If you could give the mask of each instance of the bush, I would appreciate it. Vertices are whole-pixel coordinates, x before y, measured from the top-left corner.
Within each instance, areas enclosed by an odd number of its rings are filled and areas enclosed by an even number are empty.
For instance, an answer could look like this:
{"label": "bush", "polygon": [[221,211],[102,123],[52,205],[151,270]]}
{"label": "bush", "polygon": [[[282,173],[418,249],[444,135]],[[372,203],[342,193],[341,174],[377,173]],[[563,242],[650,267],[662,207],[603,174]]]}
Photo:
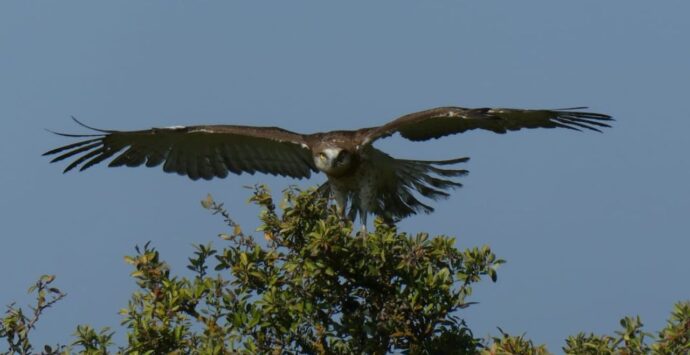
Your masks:
{"label": "bush", "polygon": [[[78,326],[71,345],[44,346],[43,352],[50,354],[77,352],[96,354],[112,352],[132,354],[185,353],[195,354],[256,353],[285,354],[336,354],[401,352],[415,354],[548,354],[545,346],[536,346],[523,336],[512,336],[501,331],[501,336],[483,341],[474,337],[461,315],[462,309],[471,306],[472,285],[486,276],[496,282],[496,270],[503,262],[486,247],[457,250],[455,239],[445,236],[430,237],[426,234],[408,235],[376,220],[374,232],[353,234],[353,224],[340,220],[334,207],[311,191],[302,192],[294,188],[284,191],[280,214],[267,188],[258,185],[250,200],[261,207],[261,242],[244,232],[222,206],[209,197],[201,202],[204,207],[224,218],[232,232],[221,235],[222,249],[210,245],[197,245],[187,267],[194,273],[192,277],[175,276],[156,249],[147,244],[125,259],[134,269],[132,276],[140,288],[121,312],[127,332],[127,344],[114,349],[111,331],[107,328],[97,331],[88,326]],[[672,354],[687,352],[690,347],[690,303],[680,303],[656,343],[649,345],[644,341],[651,335],[642,332],[640,319],[624,318],[624,330],[613,337],[580,334],[569,338],[563,350],[569,353]],[[43,311],[63,298],[64,294],[52,285],[54,277],[44,275],[30,291],[36,293],[37,302],[29,314],[10,304],[0,327],[0,338],[7,342],[9,353],[31,353],[33,349],[29,337]]]}

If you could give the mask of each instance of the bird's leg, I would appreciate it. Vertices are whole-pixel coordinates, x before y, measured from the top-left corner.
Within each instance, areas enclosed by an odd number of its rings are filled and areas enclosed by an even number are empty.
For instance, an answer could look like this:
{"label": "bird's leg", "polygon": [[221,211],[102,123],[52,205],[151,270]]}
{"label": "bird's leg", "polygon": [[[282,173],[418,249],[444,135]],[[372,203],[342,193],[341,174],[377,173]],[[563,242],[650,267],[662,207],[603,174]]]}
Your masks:
{"label": "bird's leg", "polygon": [[341,222],[343,222],[347,221],[347,215],[346,210],[347,212],[346,206],[345,204],[339,205],[341,204],[337,205],[338,213]]}
{"label": "bird's leg", "polygon": [[371,185],[363,182],[359,188],[357,202],[357,212],[359,213],[361,226],[358,235],[365,237],[367,236],[367,219],[369,212],[373,210],[372,201],[374,196]]}
{"label": "bird's leg", "polygon": [[346,213],[347,209],[347,195],[338,191],[337,190],[334,194],[334,199],[335,197],[337,211],[339,215],[341,224],[344,224],[347,219]]}
{"label": "bird's leg", "polygon": [[359,235],[363,237],[365,237],[368,235],[367,228],[367,214],[365,211],[361,211],[360,209],[360,219],[361,225]]}

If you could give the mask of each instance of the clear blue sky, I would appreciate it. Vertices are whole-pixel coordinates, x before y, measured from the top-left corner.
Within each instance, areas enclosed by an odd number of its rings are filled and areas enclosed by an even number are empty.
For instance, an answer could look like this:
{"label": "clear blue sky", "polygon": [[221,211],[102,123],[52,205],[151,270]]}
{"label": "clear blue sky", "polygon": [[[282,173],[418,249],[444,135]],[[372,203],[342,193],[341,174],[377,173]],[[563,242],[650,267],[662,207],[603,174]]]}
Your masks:
{"label": "clear blue sky", "polygon": [[[496,326],[512,333],[522,333],[558,352],[566,336],[581,331],[612,332],[622,316],[639,314],[652,331],[661,328],[674,302],[689,298],[690,203],[689,112],[690,52],[688,2],[602,1],[553,2],[397,1],[329,3],[318,1],[217,2],[149,1],[94,2],[90,1],[33,2],[3,1],[0,5],[0,167],[0,304],[27,300],[25,289],[42,273],[58,274],[57,284],[70,295],[45,316],[36,334],[37,342],[66,342],[77,324],[114,327],[120,334],[118,313],[135,287],[122,257],[150,239],[177,273],[186,274],[184,267],[193,243],[205,243],[226,230],[222,222],[201,208],[199,202],[208,192],[224,203],[247,230],[257,226],[256,208],[245,203],[249,192],[240,186],[267,182],[276,192],[295,181],[249,174],[211,182],[195,182],[154,169],[108,169],[101,165],[84,173],[60,174],[64,165],[51,165],[40,153],[70,141],[47,133],[44,129],[82,132],[69,118],[71,114],[98,128],[135,129],[181,124],[225,123],[280,126],[302,132],[372,126],[409,112],[442,105],[553,108],[585,105],[616,117],[615,127],[602,134],[540,129],[503,135],[473,132],[427,143],[412,143],[396,137],[376,145],[397,157],[431,159],[471,156],[464,188],[437,204],[437,213],[412,217],[401,224],[401,230],[457,235],[460,248],[488,244],[508,262],[500,271],[498,283],[478,286],[473,299],[482,302],[463,313],[476,335],[497,334]],[[325,179],[320,176],[297,184],[308,187]]]}

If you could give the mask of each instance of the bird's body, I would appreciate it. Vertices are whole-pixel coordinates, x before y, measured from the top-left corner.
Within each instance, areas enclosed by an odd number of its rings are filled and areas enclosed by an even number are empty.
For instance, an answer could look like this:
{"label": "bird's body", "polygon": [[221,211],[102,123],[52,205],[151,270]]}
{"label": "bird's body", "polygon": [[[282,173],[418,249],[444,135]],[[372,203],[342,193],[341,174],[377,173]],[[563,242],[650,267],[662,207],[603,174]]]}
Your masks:
{"label": "bird's body", "polygon": [[374,141],[398,133],[404,138],[414,141],[421,141],[476,129],[484,129],[499,133],[526,128],[549,128],[560,127],[578,130],[582,128],[599,131],[598,127],[609,127],[610,115],[576,111],[581,108],[559,110],[469,109],[458,107],[441,107],[406,115],[381,126],[348,131],[344,130],[307,134],[300,134],[276,127],[262,127],[227,125],[178,126],[137,131],[99,130],[80,124],[99,133],[82,135],[56,133],[60,135],[88,139],[51,150],[44,155],[60,154],[52,162],[77,157],[64,171],[78,167],[82,170],[114,157],[109,166],[163,166],[164,171],[187,176],[194,180],[226,177],[230,173],[238,174],[259,172],[296,178],[307,178],[314,172],[323,172],[329,181],[322,188],[331,194],[345,217],[348,201],[350,205],[349,217],[354,219],[359,213],[363,226],[369,213],[383,217],[388,222],[393,222],[421,211],[428,213],[434,209],[415,198],[415,193],[434,200],[448,196],[447,190],[462,185],[447,178],[465,175],[467,170],[445,168],[445,166],[465,162],[468,158],[428,161],[396,159],[372,146]]}

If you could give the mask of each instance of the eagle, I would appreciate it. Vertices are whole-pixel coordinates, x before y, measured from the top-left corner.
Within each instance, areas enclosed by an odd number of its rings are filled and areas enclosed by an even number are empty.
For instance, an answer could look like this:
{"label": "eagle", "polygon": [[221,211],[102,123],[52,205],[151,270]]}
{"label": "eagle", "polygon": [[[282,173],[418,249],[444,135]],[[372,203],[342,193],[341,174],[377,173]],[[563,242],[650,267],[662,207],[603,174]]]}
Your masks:
{"label": "eagle", "polygon": [[358,216],[365,230],[368,214],[380,216],[386,223],[394,223],[418,212],[430,213],[435,209],[418,199],[419,195],[432,200],[449,197],[449,189],[463,186],[452,178],[467,175],[467,170],[450,167],[468,161],[468,157],[445,160],[417,160],[397,159],[372,146],[376,141],[397,134],[410,141],[425,141],[477,129],[500,133],[535,128],[558,128],[599,131],[610,126],[611,115],[583,111],[586,106],[552,110],[536,109],[439,107],[404,115],[381,126],[357,129],[301,134],[277,127],[267,127],[232,125],[211,125],[177,126],[134,131],[107,130],[90,127],[72,117],[77,124],[93,131],[89,134],[52,133],[82,140],[48,151],[43,155],[56,155],[51,163],[73,158],[63,172],[77,168],[82,171],[111,158],[108,167],[162,166],[163,171],[187,176],[193,180],[228,177],[229,173],[237,174],[258,172],[300,179],[310,177],[312,173],[324,172],[327,181],[316,190],[333,197],[341,217],[353,220]]}

